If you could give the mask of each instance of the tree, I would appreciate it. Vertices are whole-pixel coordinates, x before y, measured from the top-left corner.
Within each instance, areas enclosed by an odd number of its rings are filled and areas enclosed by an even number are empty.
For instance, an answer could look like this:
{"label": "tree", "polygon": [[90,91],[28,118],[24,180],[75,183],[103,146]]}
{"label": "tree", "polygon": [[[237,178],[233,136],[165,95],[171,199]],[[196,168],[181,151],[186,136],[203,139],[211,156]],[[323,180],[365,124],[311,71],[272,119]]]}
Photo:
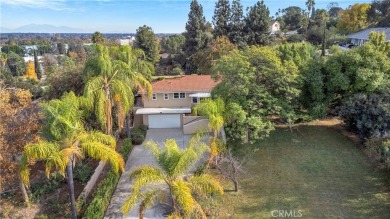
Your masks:
{"label": "tree", "polygon": [[378,27],[388,27],[390,22],[390,0],[373,0],[370,8],[367,12],[368,16],[367,18],[368,22],[373,24]]}
{"label": "tree", "polygon": [[214,17],[213,15],[214,34],[214,38],[223,37],[221,36],[226,36],[230,33],[229,26],[231,14],[229,0],[218,0],[215,4]]}
{"label": "tree", "polygon": [[[1,144],[0,151],[1,156],[0,163],[1,171],[0,186],[0,190],[4,191],[16,186],[18,186],[18,182],[21,182],[19,175],[19,165],[17,159],[23,150],[23,146],[30,142],[31,143],[37,142],[39,133],[41,126],[41,118],[37,104],[32,103],[32,95],[29,91],[15,88],[5,88],[4,85],[0,84],[0,146]],[[24,201],[28,202],[28,196],[23,184],[19,184],[20,188],[22,192]]]}
{"label": "tree", "polygon": [[[307,0],[305,4],[306,4],[308,11],[308,16],[313,12],[311,11],[315,11],[314,10],[315,1],[314,0]],[[310,19],[309,16],[308,18]]]}
{"label": "tree", "polygon": [[35,71],[37,75],[38,80],[40,80],[42,76],[42,73],[40,65],[37,54],[37,52],[38,51],[34,50],[34,61]]}
{"label": "tree", "polygon": [[115,151],[116,145],[115,139],[111,136],[95,131],[88,132],[84,130],[83,125],[81,121],[82,117],[82,112],[80,109],[80,100],[72,93],[66,93],[60,100],[56,99],[42,105],[45,121],[43,128],[43,133],[46,139],[32,144],[27,144],[24,149],[20,163],[20,176],[24,184],[29,187],[29,164],[33,163],[38,160],[45,160],[46,174],[48,177],[53,168],[58,171],[64,176],[66,170],[72,214],[73,219],[77,219],[77,214],[75,202],[72,165],[77,159],[81,159],[87,155],[92,158],[104,161],[110,163],[115,172],[124,171],[124,161],[120,154]]}
{"label": "tree", "polygon": [[25,77],[29,79],[29,78],[34,80],[38,80],[37,77],[37,75],[35,71],[35,67],[33,62],[31,61],[30,60],[27,64],[26,70]]}
{"label": "tree", "polygon": [[[143,218],[143,213],[144,209],[151,207],[157,202],[164,201],[167,196],[173,209],[171,214],[167,217],[172,218],[185,218],[196,217],[207,218],[201,206],[196,199],[199,197],[210,196],[213,194],[223,194],[223,190],[216,179],[211,175],[201,174],[189,176],[188,173],[190,169],[202,156],[208,147],[205,144],[200,142],[200,136],[195,136],[190,141],[187,149],[180,149],[174,139],[167,139],[161,149],[156,143],[150,142],[146,142],[146,147],[150,149],[159,167],[146,165],[138,167],[131,173],[130,177],[134,182],[131,195],[124,203],[121,209],[125,215],[130,209],[136,205],[138,200],[141,200],[139,214],[140,218]],[[157,187],[152,187],[146,190],[144,188],[152,185],[160,185]]]}
{"label": "tree", "polygon": [[184,53],[187,58],[186,65],[186,70],[185,68],[186,73],[191,73],[196,72],[196,67],[192,63],[192,56],[197,52],[202,49],[207,45],[207,41],[206,28],[205,26],[206,22],[205,18],[203,14],[203,7],[199,4],[197,0],[192,0],[188,17],[188,20],[186,24],[186,32],[184,33],[185,39]]}
{"label": "tree", "polygon": [[170,54],[177,54],[181,52],[185,42],[185,38],[182,34],[178,34],[176,35],[172,35],[166,38],[163,38],[160,44],[163,51],[164,51]]}
{"label": "tree", "polygon": [[328,7],[328,13],[330,18],[338,18],[339,16],[343,11],[344,10],[340,7],[339,6],[337,2],[331,2],[330,4],[329,2],[327,9]]}
{"label": "tree", "polygon": [[390,97],[388,93],[384,93],[382,94],[356,94],[351,97],[348,101],[341,106],[339,110],[339,114],[343,119],[348,128],[358,134],[359,137],[362,143],[367,139],[375,135],[382,136],[389,130],[390,124]]}
{"label": "tree", "polygon": [[100,32],[96,31],[92,36],[92,42],[96,44],[104,44],[105,40],[105,37]]}
{"label": "tree", "polygon": [[384,54],[388,53],[386,54],[390,53],[390,42],[385,42],[386,40],[386,36],[384,32],[381,33],[373,31],[369,33],[369,41],[368,43],[372,45],[379,50],[379,51],[384,53]]}
{"label": "tree", "polygon": [[226,36],[222,36],[224,37],[219,37],[216,39],[211,40],[207,47],[202,50],[198,51],[194,56],[193,58],[193,62],[197,67],[198,74],[211,74],[211,70],[215,63],[218,59],[225,55],[227,55],[232,51],[238,48],[233,44],[232,44]]}
{"label": "tree", "polygon": [[10,54],[11,52],[15,53],[20,56],[24,56],[24,49],[21,47],[17,45],[4,45],[3,47],[2,45],[1,52],[7,53],[5,54]]}
{"label": "tree", "polygon": [[93,111],[102,129],[108,134],[112,134],[113,122],[113,114],[112,112],[115,105],[117,124],[119,131],[123,128],[125,116],[133,106],[134,102],[134,95],[132,89],[135,88],[144,87],[148,92],[149,96],[151,96],[151,86],[147,80],[145,79],[132,62],[136,62],[136,60],[130,58],[135,56],[129,46],[118,47],[117,55],[116,59],[112,59],[107,48],[101,45],[97,45],[97,56],[90,58],[87,62],[84,71],[84,79],[85,83],[84,95],[88,101],[89,110]]}
{"label": "tree", "polygon": [[295,6],[291,6],[282,10],[283,15],[282,16],[283,21],[284,23],[284,27],[288,29],[289,30],[294,30],[300,27],[303,19],[304,19],[304,15],[303,10],[299,7]]}
{"label": "tree", "polygon": [[228,150],[228,151],[216,157],[217,162],[216,163],[216,167],[221,174],[224,178],[230,180],[234,185],[234,192],[238,192],[239,188],[238,184],[239,178],[242,173],[244,173],[242,166],[245,163],[245,159],[240,160],[236,157],[233,155],[232,150]]}
{"label": "tree", "polygon": [[337,28],[347,33],[358,31],[367,27],[368,27],[369,24],[367,20],[367,11],[371,8],[370,4],[359,4],[357,3],[345,10],[344,11],[340,16],[340,20],[337,24]]}
{"label": "tree", "polygon": [[243,7],[240,2],[240,0],[233,0],[231,8],[231,16],[229,26],[229,32],[228,37],[231,42],[236,45],[240,48],[243,48],[246,43],[243,34],[245,25],[243,13]]}
{"label": "tree", "polygon": [[304,70],[307,65],[308,65],[309,61],[315,58],[315,54],[317,50],[316,47],[311,44],[307,43],[282,43],[284,44],[279,44],[276,48],[279,52],[279,57],[284,61],[293,61],[300,71]]}
{"label": "tree", "polygon": [[8,56],[7,63],[10,69],[13,76],[22,76],[26,71],[26,63],[25,63],[23,58],[17,54],[11,51],[7,56]]}
{"label": "tree", "polygon": [[57,46],[59,54],[66,54],[66,47],[65,43],[57,43]]}
{"label": "tree", "polygon": [[4,70],[5,66],[7,63],[8,58],[6,53],[2,52],[0,52],[0,62],[2,66],[2,70]]}
{"label": "tree", "polygon": [[146,56],[146,60],[154,64],[159,61],[159,46],[154,33],[151,27],[145,25],[141,27],[140,26],[137,30],[136,37],[136,48],[139,48],[145,52]]}
{"label": "tree", "polygon": [[265,5],[263,0],[262,1],[258,1],[255,5],[250,7],[246,17],[245,20],[246,25],[245,26],[244,31],[247,36],[247,44],[250,45],[264,45],[268,44],[269,39],[268,34],[269,36],[269,26],[271,19],[269,15],[269,10]]}

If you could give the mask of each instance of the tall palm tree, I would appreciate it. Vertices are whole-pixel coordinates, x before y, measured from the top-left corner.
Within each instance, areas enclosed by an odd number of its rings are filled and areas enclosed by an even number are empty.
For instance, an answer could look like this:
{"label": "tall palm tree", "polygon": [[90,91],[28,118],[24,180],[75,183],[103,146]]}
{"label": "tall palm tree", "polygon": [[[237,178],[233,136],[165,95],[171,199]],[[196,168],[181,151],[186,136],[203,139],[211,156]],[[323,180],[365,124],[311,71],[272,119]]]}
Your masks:
{"label": "tall palm tree", "polygon": [[143,76],[143,75],[134,69],[134,64],[130,65],[130,61],[132,56],[131,49],[120,49],[114,56],[118,59],[113,59],[110,55],[108,48],[101,45],[96,45],[97,52],[97,56],[92,58],[87,61],[84,72],[84,77],[87,82],[85,87],[84,94],[88,103],[89,108],[94,111],[95,116],[106,134],[111,134],[113,125],[113,108],[116,113],[117,123],[119,130],[123,127],[125,116],[133,106],[134,102],[134,96],[133,89],[143,88],[147,91],[149,96],[151,96],[152,91],[150,83]]}
{"label": "tall palm tree", "polygon": [[45,161],[46,171],[48,177],[53,168],[65,176],[65,167],[66,169],[72,215],[72,218],[76,218],[76,211],[74,190],[72,165],[76,159],[81,159],[86,155],[92,158],[108,162],[116,172],[124,170],[124,162],[120,154],[115,151],[116,146],[116,142],[113,137],[97,131],[92,131],[88,132],[84,130],[83,125],[81,121],[82,117],[82,112],[79,108],[81,103],[80,99],[76,97],[74,92],[64,94],[60,100],[56,99],[42,105],[45,121],[42,132],[45,139],[33,144],[29,144],[25,146],[20,163],[20,175],[23,182],[28,188],[29,184],[29,165],[38,160]]}
{"label": "tall palm tree", "polygon": [[194,114],[201,115],[207,117],[209,120],[209,127],[212,131],[213,132],[213,136],[210,140],[210,147],[211,151],[210,155],[209,160],[210,161],[216,156],[218,155],[221,149],[221,145],[222,143],[218,138],[218,134],[223,126],[224,124],[224,118],[225,106],[224,101],[220,98],[215,99],[215,100],[208,98],[203,100],[199,104],[195,106],[193,110]]}
{"label": "tall palm tree", "polygon": [[312,12],[313,8],[314,10],[315,0],[307,0],[306,3],[305,3],[308,9],[308,18],[309,20],[311,13],[312,15]]}
{"label": "tall palm tree", "polygon": [[[189,170],[201,157],[207,149],[207,145],[200,142],[200,136],[198,135],[191,139],[187,149],[180,149],[174,139],[167,139],[162,148],[153,142],[147,142],[145,146],[151,149],[152,154],[157,162],[158,167],[147,165],[136,168],[131,174],[130,177],[134,182],[131,195],[124,203],[121,209],[123,214],[127,214],[130,209],[136,205],[140,199],[139,217],[143,219],[143,213],[144,209],[151,207],[158,201],[168,200],[167,199],[171,201],[170,205],[173,207],[173,211],[168,218],[189,218],[191,215],[199,217],[206,218],[205,214],[195,197],[204,196],[209,196],[214,193],[219,194],[223,194],[223,190],[219,183],[211,176],[206,174],[202,174],[190,176],[188,174]],[[152,185],[158,185],[157,187]]]}

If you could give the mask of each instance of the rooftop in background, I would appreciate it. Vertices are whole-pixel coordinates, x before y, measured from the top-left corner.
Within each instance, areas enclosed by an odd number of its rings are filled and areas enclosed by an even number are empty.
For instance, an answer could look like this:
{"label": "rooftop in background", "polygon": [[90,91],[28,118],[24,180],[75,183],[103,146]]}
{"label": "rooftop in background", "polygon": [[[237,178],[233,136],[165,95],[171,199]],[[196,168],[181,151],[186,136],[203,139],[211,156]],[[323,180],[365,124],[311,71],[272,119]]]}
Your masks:
{"label": "rooftop in background", "polygon": [[382,28],[370,28],[354,33],[347,35],[346,38],[353,39],[369,40],[369,36],[370,32],[374,31],[376,32],[383,33],[383,31],[386,35],[386,40],[384,41],[390,41],[390,27],[386,27]]}
{"label": "rooftop in background", "polygon": [[184,75],[177,78],[165,79],[158,81],[152,83],[153,91],[154,93],[173,92],[209,92],[221,81],[216,81],[212,79],[210,75]]}

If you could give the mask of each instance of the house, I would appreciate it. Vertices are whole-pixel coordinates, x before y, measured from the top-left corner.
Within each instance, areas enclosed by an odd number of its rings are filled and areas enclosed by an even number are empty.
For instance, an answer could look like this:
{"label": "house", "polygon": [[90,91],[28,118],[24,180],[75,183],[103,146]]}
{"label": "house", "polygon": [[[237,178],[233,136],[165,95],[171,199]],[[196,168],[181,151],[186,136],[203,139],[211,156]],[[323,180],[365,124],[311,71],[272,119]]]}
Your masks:
{"label": "house", "polygon": [[270,33],[271,35],[275,34],[280,31],[280,23],[278,21],[274,20],[275,21],[271,21],[270,24]]}
{"label": "house", "polygon": [[375,31],[375,32],[384,33],[386,34],[386,40],[384,41],[388,42],[390,39],[390,27],[386,27],[382,28],[370,28],[354,33],[347,35],[346,38],[350,39],[352,44],[356,46],[358,46],[362,45],[369,40],[369,36],[370,32]]}
{"label": "house", "polygon": [[197,104],[203,99],[211,96],[210,92],[219,82],[212,79],[210,75],[183,75],[176,78],[165,79],[152,83],[153,94],[151,98],[148,98],[145,91],[140,91],[142,101],[136,100],[140,104],[136,104],[136,108],[134,120],[142,121],[142,123],[150,128],[183,128],[183,132],[186,134],[194,133],[198,129],[208,127],[208,120],[198,116],[191,115],[191,108]]}

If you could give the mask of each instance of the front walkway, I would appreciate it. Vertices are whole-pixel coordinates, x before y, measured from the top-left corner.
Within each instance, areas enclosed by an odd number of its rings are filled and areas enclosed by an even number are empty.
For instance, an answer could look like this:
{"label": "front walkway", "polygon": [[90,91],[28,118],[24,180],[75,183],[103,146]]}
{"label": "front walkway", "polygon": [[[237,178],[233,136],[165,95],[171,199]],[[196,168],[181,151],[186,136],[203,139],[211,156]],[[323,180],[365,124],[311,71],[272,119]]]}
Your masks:
{"label": "front walkway", "polygon": [[[130,194],[131,189],[132,185],[129,178],[130,174],[135,167],[148,164],[149,165],[157,165],[154,159],[148,150],[144,148],[144,144],[134,147],[128,159],[125,167],[125,171],[122,175],[119,181],[116,189],[111,199],[111,202],[107,210],[104,218],[138,218],[138,206],[137,206],[130,210],[129,214],[125,215],[122,214],[120,209],[122,205],[127,198]],[[183,148],[188,145],[188,142],[192,135],[184,135],[181,129],[150,129],[147,133],[144,143],[151,139],[161,145],[167,139],[175,139],[179,147]],[[153,208],[149,210],[146,210],[144,214],[144,218],[164,218],[160,212],[156,209]]]}

